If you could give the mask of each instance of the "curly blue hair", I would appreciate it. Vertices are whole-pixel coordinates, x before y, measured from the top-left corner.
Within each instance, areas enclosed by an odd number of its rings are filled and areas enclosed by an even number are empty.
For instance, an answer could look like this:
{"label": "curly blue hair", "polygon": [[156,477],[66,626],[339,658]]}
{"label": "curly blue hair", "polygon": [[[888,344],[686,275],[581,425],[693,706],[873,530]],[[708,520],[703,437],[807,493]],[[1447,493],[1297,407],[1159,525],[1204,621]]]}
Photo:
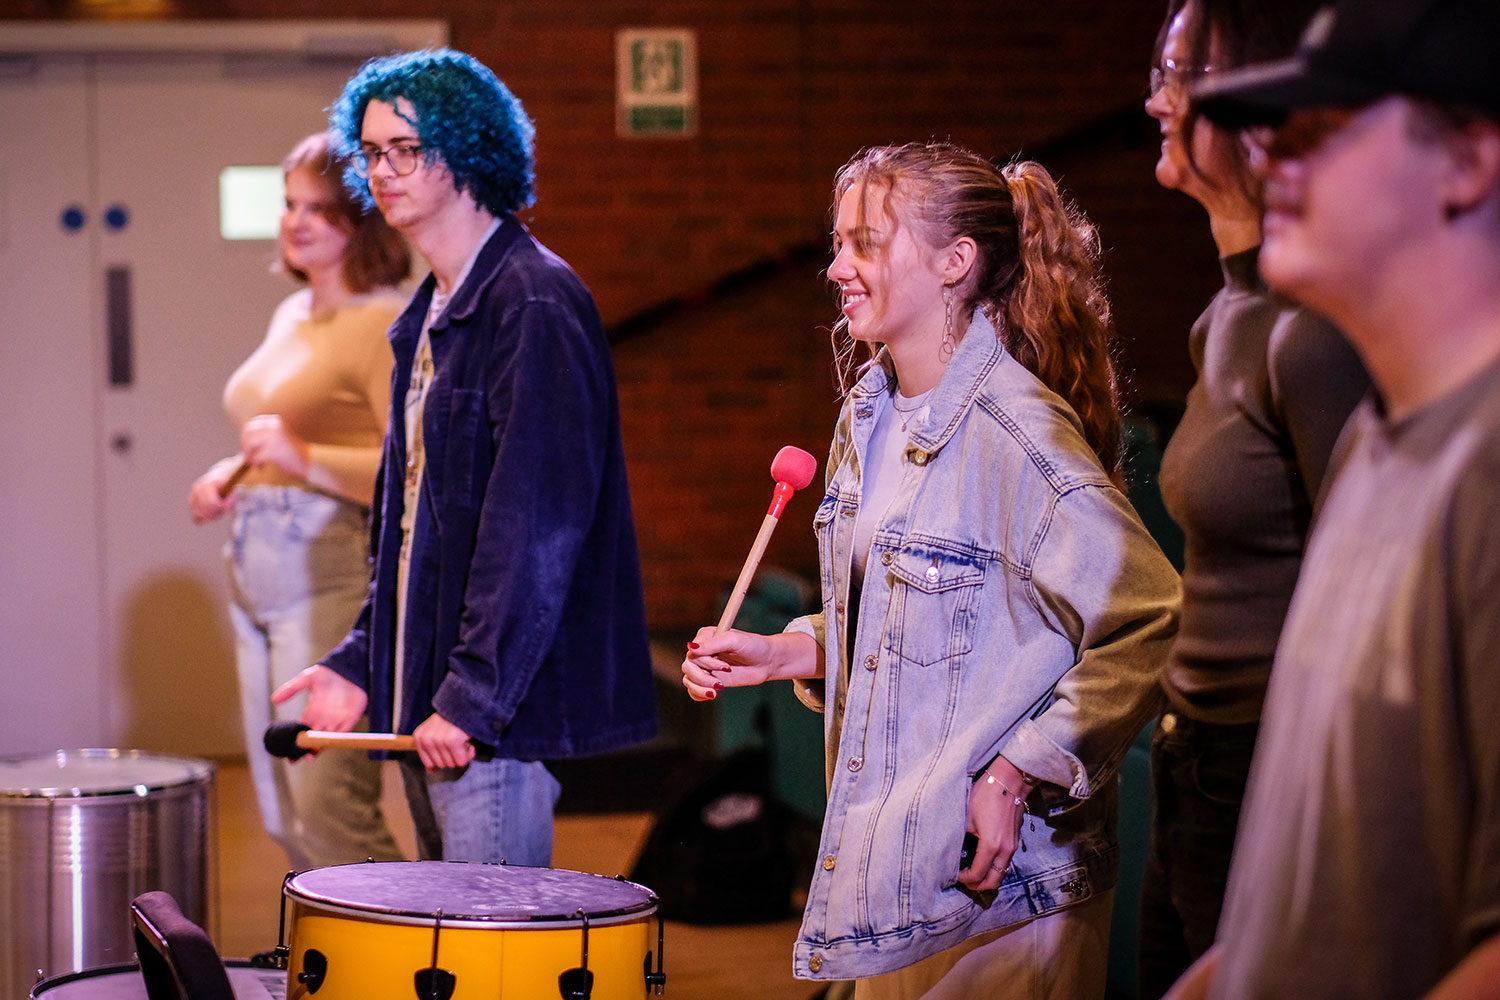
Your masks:
{"label": "curly blue hair", "polygon": [[[330,127],[340,155],[348,158],[360,153],[362,121],[370,101],[394,104],[403,97],[412,105],[418,137],[428,163],[439,158],[453,176],[457,190],[469,192],[477,204],[496,216],[534,204],[534,126],[519,101],[492,71],[468,54],[445,48],[409,52],[367,60],[351,78],[330,110]],[[367,181],[346,166],[345,183],[367,209],[375,207]]]}

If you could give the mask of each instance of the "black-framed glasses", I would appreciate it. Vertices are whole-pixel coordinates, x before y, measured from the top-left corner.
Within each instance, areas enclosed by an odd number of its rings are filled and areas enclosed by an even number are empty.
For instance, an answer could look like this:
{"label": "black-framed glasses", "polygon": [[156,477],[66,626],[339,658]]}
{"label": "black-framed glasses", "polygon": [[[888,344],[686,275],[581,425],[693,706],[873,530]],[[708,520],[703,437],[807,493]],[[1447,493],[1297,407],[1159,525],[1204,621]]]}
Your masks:
{"label": "black-framed glasses", "polygon": [[383,157],[396,177],[410,175],[420,163],[422,147],[415,144],[397,143],[386,149],[380,149],[372,146],[363,148],[352,156],[350,161],[355,173],[361,177],[367,177]]}
{"label": "black-framed glasses", "polygon": [[1152,66],[1149,77],[1150,97],[1165,91],[1167,97],[1174,102],[1179,102],[1186,96],[1189,83],[1215,71],[1213,66],[1194,67],[1179,67],[1173,60],[1163,57],[1160,66]]}

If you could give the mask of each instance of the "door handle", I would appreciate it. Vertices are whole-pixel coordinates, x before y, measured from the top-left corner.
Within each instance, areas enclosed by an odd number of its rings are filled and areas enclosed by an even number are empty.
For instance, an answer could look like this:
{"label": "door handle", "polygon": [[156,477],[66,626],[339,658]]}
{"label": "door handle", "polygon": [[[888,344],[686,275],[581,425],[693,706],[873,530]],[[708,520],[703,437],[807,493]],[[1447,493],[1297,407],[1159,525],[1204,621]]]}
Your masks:
{"label": "door handle", "polygon": [[109,384],[113,387],[130,387],[133,383],[133,341],[131,287],[131,273],[129,267],[117,266],[108,268],[106,272],[107,344]]}

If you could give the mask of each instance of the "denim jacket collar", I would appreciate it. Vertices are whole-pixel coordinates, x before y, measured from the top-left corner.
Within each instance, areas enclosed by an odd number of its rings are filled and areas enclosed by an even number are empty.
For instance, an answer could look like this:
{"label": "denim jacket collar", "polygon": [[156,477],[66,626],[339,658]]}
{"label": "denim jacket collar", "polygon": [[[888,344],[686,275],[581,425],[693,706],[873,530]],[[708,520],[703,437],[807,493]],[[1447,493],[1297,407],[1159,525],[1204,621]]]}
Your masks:
{"label": "denim jacket collar", "polygon": [[[936,453],[950,441],[959,428],[990,372],[1008,356],[994,326],[981,309],[974,310],[968,329],[958,344],[942,376],[907,431],[911,446],[929,453]],[[896,380],[888,351],[883,347],[867,372],[850,392],[851,402],[867,401],[882,393],[888,393]]]}

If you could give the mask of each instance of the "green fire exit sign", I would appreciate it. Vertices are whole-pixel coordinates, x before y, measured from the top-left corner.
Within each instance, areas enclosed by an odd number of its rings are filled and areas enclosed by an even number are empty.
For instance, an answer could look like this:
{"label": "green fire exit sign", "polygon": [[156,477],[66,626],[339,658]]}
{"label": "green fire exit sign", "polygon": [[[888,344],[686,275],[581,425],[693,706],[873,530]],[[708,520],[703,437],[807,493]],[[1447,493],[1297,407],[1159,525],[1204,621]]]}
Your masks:
{"label": "green fire exit sign", "polygon": [[625,29],[617,33],[617,133],[626,137],[692,135],[697,129],[697,69],[695,33],[689,29]]}

